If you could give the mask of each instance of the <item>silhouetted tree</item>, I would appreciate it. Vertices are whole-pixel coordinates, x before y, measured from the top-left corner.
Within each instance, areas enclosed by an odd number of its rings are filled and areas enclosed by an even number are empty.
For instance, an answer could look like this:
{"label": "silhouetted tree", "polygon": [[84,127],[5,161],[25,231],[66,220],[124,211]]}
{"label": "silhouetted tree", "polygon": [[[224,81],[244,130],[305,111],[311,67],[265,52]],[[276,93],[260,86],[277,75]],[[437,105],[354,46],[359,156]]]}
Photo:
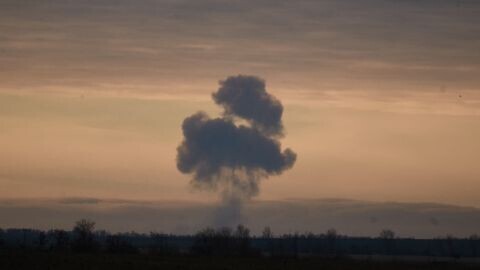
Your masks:
{"label": "silhouetted tree", "polygon": [[27,246],[27,234],[28,230],[26,229],[21,229],[22,233],[22,241],[20,247],[22,248],[26,248]]}
{"label": "silhouetted tree", "polygon": [[297,232],[292,236],[293,244],[292,242],[293,250],[293,254],[295,258],[298,258],[299,249],[298,245],[299,239],[299,234]]}
{"label": "silhouetted tree", "polygon": [[395,232],[389,229],[385,229],[381,231],[379,235],[379,238],[384,239],[394,239],[395,237]]}
{"label": "silhouetted tree", "polygon": [[118,234],[114,235],[107,235],[106,238],[106,248],[108,252],[115,253],[134,253],[138,250],[130,244],[122,235]]}
{"label": "silhouetted tree", "polygon": [[90,252],[95,250],[96,244],[94,236],[95,222],[86,219],[82,219],[77,221],[73,229],[74,239],[73,246],[76,251],[85,252]]}
{"label": "silhouetted tree", "polygon": [[391,254],[393,251],[394,247],[394,243],[395,235],[394,231],[393,231],[389,229],[385,229],[380,232],[379,237],[383,241],[384,251],[387,254]]}
{"label": "silhouetted tree", "polygon": [[216,231],[215,240],[214,238],[215,243],[214,244],[218,254],[219,253],[224,255],[233,254],[235,251],[235,243],[232,234],[232,229],[228,227],[222,227]]}
{"label": "silhouetted tree", "polygon": [[334,228],[327,229],[326,236],[328,247],[328,253],[330,254],[334,254],[336,250],[336,241],[338,237],[338,233],[337,232]]}
{"label": "silhouetted tree", "polygon": [[307,240],[306,243],[307,249],[309,253],[313,253],[315,245],[316,237],[314,233],[309,231],[304,234],[305,239]]}
{"label": "silhouetted tree", "polygon": [[337,229],[331,228],[327,230],[326,235],[327,238],[332,238],[336,239],[338,236],[338,234],[336,230]]}
{"label": "silhouetted tree", "polygon": [[215,230],[212,228],[208,227],[206,228],[201,230],[195,234],[194,238],[194,242],[192,246],[192,251],[195,253],[206,255],[213,255],[214,248],[214,244],[213,240],[215,236]]}
{"label": "silhouetted tree", "polygon": [[268,226],[266,226],[262,232],[262,237],[268,239],[269,239],[273,238],[273,234],[270,227]]}
{"label": "silhouetted tree", "polygon": [[447,235],[445,240],[447,245],[448,251],[448,255],[453,258],[457,258],[460,256],[456,253],[454,243],[455,237],[452,235]]}
{"label": "silhouetted tree", "polygon": [[47,237],[46,233],[42,231],[41,230],[38,234],[37,241],[36,243],[37,249],[42,250],[45,248]]}
{"label": "silhouetted tree", "polygon": [[239,224],[236,229],[235,233],[235,237],[239,238],[243,238],[248,239],[250,236],[250,230],[248,228],[241,224]]}
{"label": "silhouetted tree", "polygon": [[5,245],[5,241],[4,236],[5,238],[4,234],[5,236],[4,230],[0,228],[0,248],[1,248]]}
{"label": "silhouetted tree", "polygon": [[164,233],[157,233],[151,232],[150,235],[151,240],[152,238],[152,243],[150,247],[150,251],[161,255],[170,255],[175,254],[179,251],[178,250],[175,246],[171,244],[169,240],[172,236],[168,235]]}
{"label": "silhouetted tree", "polygon": [[246,227],[244,225],[240,224],[241,225],[238,225],[234,234],[237,244],[238,250],[240,255],[247,255],[250,251],[250,230]]}
{"label": "silhouetted tree", "polygon": [[480,236],[476,234],[474,234],[469,237],[469,240],[473,258],[474,257],[478,257],[478,252],[480,241]]}
{"label": "silhouetted tree", "polygon": [[266,226],[262,232],[262,236],[267,242],[268,247],[268,251],[270,255],[273,255],[274,251],[274,241],[273,237],[274,237],[273,233],[270,227],[268,226]]}
{"label": "silhouetted tree", "polygon": [[67,250],[69,246],[69,237],[68,233],[64,230],[59,229],[55,229],[48,232],[48,236],[49,234],[54,240],[53,248],[56,250]]}
{"label": "silhouetted tree", "polygon": [[210,228],[206,228],[196,233],[194,239],[194,243],[192,247],[192,251],[199,254],[210,255],[246,255],[251,253],[250,244],[250,230],[242,225],[238,225],[234,233],[229,227],[223,227],[216,230]]}

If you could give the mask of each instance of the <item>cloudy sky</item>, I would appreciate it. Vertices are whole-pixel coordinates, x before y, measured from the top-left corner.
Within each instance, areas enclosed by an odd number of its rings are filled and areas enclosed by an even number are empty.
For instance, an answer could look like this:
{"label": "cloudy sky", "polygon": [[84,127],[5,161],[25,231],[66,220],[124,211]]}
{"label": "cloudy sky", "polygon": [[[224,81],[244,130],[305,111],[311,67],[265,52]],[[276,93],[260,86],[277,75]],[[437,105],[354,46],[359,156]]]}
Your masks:
{"label": "cloudy sky", "polygon": [[0,0],[0,199],[85,197],[142,200],[216,201],[216,194],[196,191],[189,183],[190,176],[179,173],[175,165],[176,148],[182,139],[181,126],[183,119],[201,109],[214,116],[222,110],[211,101],[211,93],[218,89],[218,81],[231,75],[244,74],[259,76],[266,81],[267,90],[283,102],[285,134],[281,145],[294,149],[298,156],[295,166],[280,176],[271,177],[261,183],[261,192],[254,200],[341,198],[372,201],[433,202],[480,207],[480,15],[480,2],[473,0],[435,0],[295,1],[131,0],[74,1],[70,0]]}
{"label": "cloudy sky", "polygon": [[[245,217],[242,223],[249,227],[254,234],[260,235],[265,226],[270,226],[275,235],[299,232],[323,233],[334,227],[341,235],[358,236],[378,236],[382,229],[389,228],[401,237],[431,238],[452,235],[456,237],[468,237],[477,233],[480,226],[480,209],[471,207],[462,207],[430,203],[384,203],[335,199],[326,199],[310,200],[288,200],[276,201],[256,200],[248,203],[245,208]],[[192,234],[207,226],[212,226],[212,220],[216,218],[217,206],[212,204],[171,201],[151,202],[128,200],[106,200],[91,198],[71,198],[57,200],[45,199],[23,200],[0,200],[0,227],[5,228],[20,228],[26,226],[46,230],[54,228],[70,229],[79,218],[88,218],[97,222],[97,228],[115,232],[128,232],[132,230],[145,233],[153,232],[170,232],[180,234]]]}

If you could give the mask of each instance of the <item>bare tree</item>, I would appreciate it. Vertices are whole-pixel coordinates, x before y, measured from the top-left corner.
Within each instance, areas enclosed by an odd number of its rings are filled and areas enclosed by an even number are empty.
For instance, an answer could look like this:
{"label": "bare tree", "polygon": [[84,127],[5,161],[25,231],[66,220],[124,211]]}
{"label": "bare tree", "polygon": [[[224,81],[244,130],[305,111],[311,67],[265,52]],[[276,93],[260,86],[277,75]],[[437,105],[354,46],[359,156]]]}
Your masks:
{"label": "bare tree", "polygon": [[262,232],[262,237],[268,239],[269,239],[273,238],[273,234],[271,228],[268,226],[266,226]]}
{"label": "bare tree", "polygon": [[453,258],[455,258],[459,257],[455,248],[454,241],[455,243],[455,236],[448,234],[445,239],[447,245],[448,251],[448,255]]}
{"label": "bare tree", "polygon": [[470,246],[471,246],[472,254],[474,257],[478,257],[478,251],[480,244],[480,236],[476,234],[472,234],[469,238]]}
{"label": "bare tree", "polygon": [[384,247],[384,251],[386,254],[390,254],[393,252],[394,246],[395,232],[389,229],[384,229],[380,232],[379,237],[381,239],[382,239]]}
{"label": "bare tree", "polygon": [[336,250],[336,241],[338,237],[338,233],[337,232],[334,228],[331,228],[327,230],[326,235],[328,246],[328,253],[330,254],[334,254]]}
{"label": "bare tree", "polygon": [[73,230],[74,237],[74,248],[78,251],[87,252],[95,250],[96,245],[94,236],[95,222],[87,219],[81,219],[75,223]]}
{"label": "bare tree", "polygon": [[47,236],[45,232],[41,231],[40,231],[38,235],[37,242],[36,241],[37,247],[39,250],[43,250],[45,248]]}
{"label": "bare tree", "polygon": [[4,230],[0,228],[0,246],[1,248],[4,244],[4,240],[5,242],[4,237]]}
{"label": "bare tree", "polygon": [[238,238],[249,238],[250,236],[250,230],[248,228],[241,224],[239,224],[236,229],[235,234],[234,236]]}
{"label": "bare tree", "polygon": [[53,248],[57,250],[65,250],[68,248],[69,244],[69,237],[68,233],[64,230],[56,229],[57,230],[52,230],[48,232],[48,235],[52,237],[54,239],[54,243]]}
{"label": "bare tree", "polygon": [[194,237],[194,242],[192,248],[193,253],[197,253],[205,255],[213,255],[215,247],[214,242],[214,241],[216,234],[215,230],[212,228],[208,227],[206,228],[201,230],[196,233]]}
{"label": "bare tree", "polygon": [[338,236],[338,234],[336,230],[337,229],[331,228],[327,230],[326,234],[327,238],[337,238]]}
{"label": "bare tree", "polygon": [[245,226],[240,224],[241,225],[238,225],[234,234],[234,236],[237,242],[238,250],[241,255],[247,255],[250,250],[250,230],[246,227]]}
{"label": "bare tree", "polygon": [[226,238],[230,238],[232,235],[232,229],[229,227],[223,227],[219,229],[218,229],[216,233],[218,236]]}
{"label": "bare tree", "polygon": [[384,239],[394,239],[395,237],[395,232],[389,229],[385,229],[381,231],[379,235],[379,238]]}
{"label": "bare tree", "polygon": [[272,256],[274,252],[274,241],[273,237],[274,237],[273,233],[270,227],[268,226],[266,226],[263,231],[262,233],[262,237],[268,241],[268,247],[269,255]]}

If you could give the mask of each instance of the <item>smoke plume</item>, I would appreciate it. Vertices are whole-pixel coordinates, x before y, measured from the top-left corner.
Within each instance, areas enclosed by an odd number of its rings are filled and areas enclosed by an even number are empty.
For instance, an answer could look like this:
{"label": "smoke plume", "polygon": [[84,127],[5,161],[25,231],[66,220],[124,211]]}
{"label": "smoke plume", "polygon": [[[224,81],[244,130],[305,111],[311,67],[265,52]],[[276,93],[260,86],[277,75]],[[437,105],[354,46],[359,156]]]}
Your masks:
{"label": "smoke plume", "polygon": [[[220,83],[220,89],[211,95],[217,104],[223,106],[224,110],[222,117],[210,118],[205,112],[199,112],[185,119],[182,125],[184,139],[177,149],[177,167],[182,173],[193,174],[192,184],[197,187],[220,191],[225,206],[218,215],[218,218],[239,219],[241,211],[241,204],[259,193],[259,181],[271,175],[277,175],[292,167],[296,159],[296,154],[289,149],[282,150],[281,145],[278,139],[283,136],[283,129],[282,118],[283,108],[280,102],[266,91],[264,81],[254,76],[246,76],[240,75],[229,77]],[[239,124],[237,119],[243,119],[248,124]]]}
{"label": "smoke plume", "polygon": [[277,99],[266,92],[265,87],[265,82],[257,77],[251,76],[231,76],[225,80],[220,82],[221,86],[217,92],[212,94],[214,101],[218,104],[223,106],[225,110],[225,115],[230,116],[237,116],[246,120],[255,128],[260,130],[264,133],[272,135],[282,135],[283,127],[281,119],[283,111],[283,107]]}

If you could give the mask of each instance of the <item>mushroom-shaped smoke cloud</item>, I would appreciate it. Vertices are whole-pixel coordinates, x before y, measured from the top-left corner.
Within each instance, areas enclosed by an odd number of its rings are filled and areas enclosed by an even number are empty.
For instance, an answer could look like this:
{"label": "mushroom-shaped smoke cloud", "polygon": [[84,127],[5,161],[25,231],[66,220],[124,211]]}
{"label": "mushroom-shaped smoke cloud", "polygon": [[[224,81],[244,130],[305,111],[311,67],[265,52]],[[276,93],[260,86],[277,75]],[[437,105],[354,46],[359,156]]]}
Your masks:
{"label": "mushroom-shaped smoke cloud", "polygon": [[[283,125],[281,120],[283,108],[280,102],[274,97],[266,92],[264,81],[257,77],[240,75],[229,77],[220,83],[220,88],[212,96],[215,102],[224,107],[223,117],[210,119],[204,112],[199,112],[185,119],[182,126],[184,139],[177,149],[177,167],[183,173],[193,174],[192,182],[195,186],[221,190],[224,198],[228,201],[240,202],[258,194],[258,184],[260,179],[273,175],[277,175],[292,167],[296,159],[296,154],[290,149],[282,150],[278,138],[283,135]],[[235,122],[236,118],[243,118],[249,125],[239,124]]]}
{"label": "mushroom-shaped smoke cloud", "polygon": [[281,135],[283,131],[282,119],[283,107],[277,99],[266,92],[265,87],[265,82],[257,77],[251,76],[241,76],[230,77],[225,80],[220,82],[221,86],[217,92],[212,94],[214,101],[218,104],[223,106],[225,110],[225,115],[236,116],[240,117],[246,120],[254,127],[269,135]]}

